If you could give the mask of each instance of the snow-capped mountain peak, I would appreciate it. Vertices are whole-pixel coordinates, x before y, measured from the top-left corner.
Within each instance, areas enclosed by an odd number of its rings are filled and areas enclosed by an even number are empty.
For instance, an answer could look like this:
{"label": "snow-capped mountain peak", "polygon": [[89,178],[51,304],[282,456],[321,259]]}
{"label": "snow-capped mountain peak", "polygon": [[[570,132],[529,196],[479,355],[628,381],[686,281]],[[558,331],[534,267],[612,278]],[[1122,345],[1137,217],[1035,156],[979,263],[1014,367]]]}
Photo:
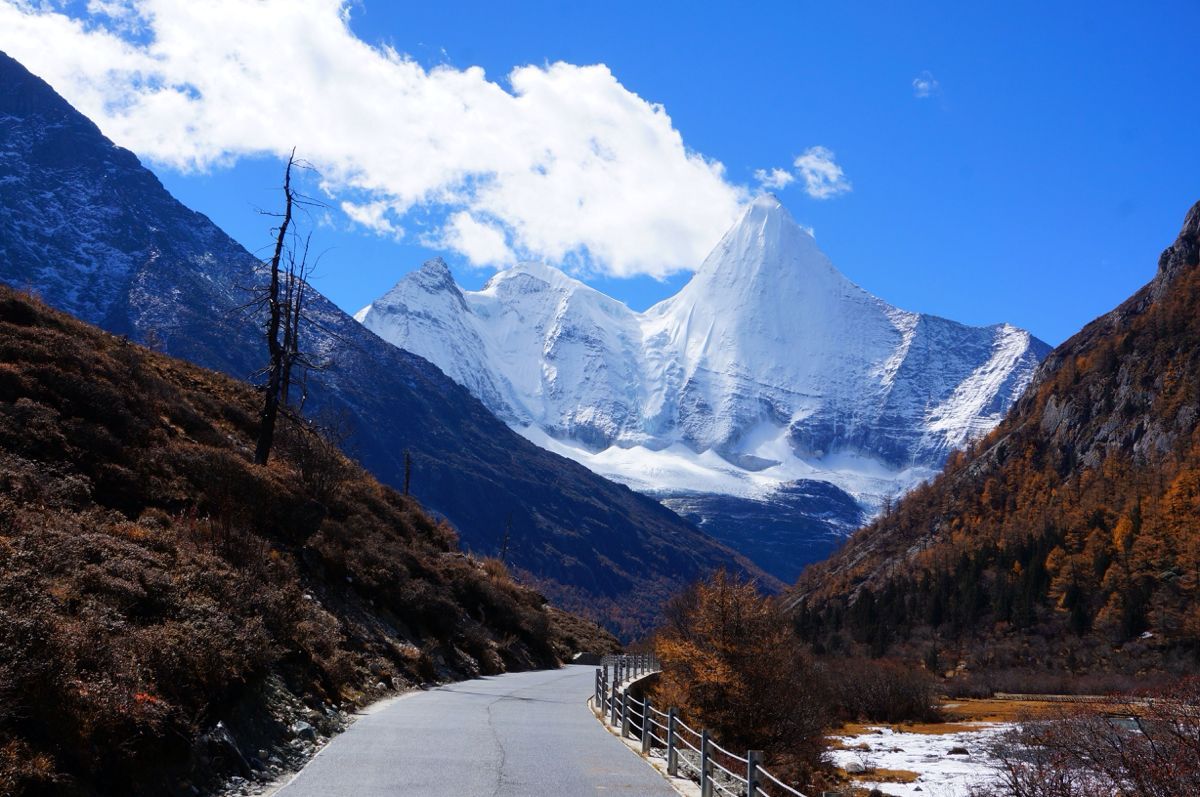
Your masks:
{"label": "snow-capped mountain peak", "polygon": [[786,209],[773,194],[762,194],[748,205],[742,215],[701,265],[690,284],[696,288],[718,286],[738,290],[776,288],[780,280],[791,286],[800,286],[807,280],[836,281],[845,279],[832,265],[817,246],[810,231],[797,224]]}
{"label": "snow-capped mountain peak", "polygon": [[811,460],[839,453],[866,457],[891,468],[937,467],[949,451],[992,425],[1028,380],[1045,347],[1026,333],[1007,326],[975,328],[894,308],[843,276],[775,196],[766,193],[752,202],[680,292],[641,314],[545,263],[523,263],[496,273],[479,292],[459,291],[442,260],[431,260],[358,315],[367,326],[389,340],[434,361],[512,424],[536,427],[554,439],[596,451],[613,446],[661,449],[679,442],[697,453],[712,450],[722,457],[759,456],[751,444],[763,437],[784,437],[793,455]]}
{"label": "snow-capped mountain peak", "polygon": [[442,290],[461,297],[461,294],[448,266],[441,257],[436,257],[425,262],[416,273],[416,280],[419,285],[431,293]]}
{"label": "snow-capped mountain peak", "polygon": [[458,291],[441,262],[412,273],[359,316],[363,323],[386,339],[436,363],[529,439],[638,489],[658,495],[716,494],[758,501],[782,494],[829,497],[826,491],[794,488],[802,480],[826,481],[851,494],[868,510],[934,472],[950,451],[991,428],[1024,388],[1048,346],[1011,326],[973,327],[892,307],[846,278],[773,195],[756,198],[677,294],[640,313],[549,265],[527,262],[496,273],[480,291]]}
{"label": "snow-capped mountain peak", "polygon": [[[689,379],[707,380],[704,372],[724,378],[725,389],[717,388],[727,397],[743,391],[728,380],[742,377],[784,392],[802,388],[825,396],[832,385],[828,378],[849,368],[856,372],[871,369],[882,350],[894,350],[902,336],[897,327],[911,320],[855,285],[835,268],[806,229],[797,224],[774,196],[765,194],[751,204],[680,292],[647,311],[648,338],[667,341],[679,352]],[[732,442],[729,434],[696,440],[700,445],[719,446]],[[771,412],[781,418],[788,412],[774,412],[779,397],[769,397]]]}

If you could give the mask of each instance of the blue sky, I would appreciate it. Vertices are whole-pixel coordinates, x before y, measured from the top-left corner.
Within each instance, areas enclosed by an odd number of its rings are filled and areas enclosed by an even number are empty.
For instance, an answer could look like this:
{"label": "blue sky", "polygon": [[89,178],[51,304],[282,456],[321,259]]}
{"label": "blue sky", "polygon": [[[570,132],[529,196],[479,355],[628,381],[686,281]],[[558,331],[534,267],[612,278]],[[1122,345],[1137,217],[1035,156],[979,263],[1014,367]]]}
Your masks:
{"label": "blue sky", "polygon": [[[493,269],[474,265],[490,248],[446,246],[446,220],[464,208],[519,250],[515,229],[546,251],[572,249],[566,261],[592,284],[640,309],[678,289],[710,239],[717,239],[733,204],[756,190],[755,170],[786,167],[813,146],[830,151],[852,189],[821,199],[809,197],[800,178],[775,192],[847,276],[893,304],[973,323],[1013,322],[1056,344],[1143,285],[1200,189],[1194,34],[1200,21],[1196,2],[1127,3],[764,3],[753,6],[682,3],[540,4],[415,4],[364,0],[349,7],[349,31],[371,47],[389,47],[452,84],[476,65],[505,90],[514,67],[605,64],[617,87],[571,72],[563,84],[572,98],[623,91],[662,107],[689,152],[724,168],[718,177],[660,147],[631,155],[631,169],[646,174],[640,182],[619,175],[633,221],[652,219],[624,241],[621,194],[605,186],[580,199],[612,219],[581,236],[537,226],[570,202],[557,194],[542,207],[538,187],[520,184],[500,197],[526,196],[524,215],[510,216],[476,199],[401,201],[412,164],[387,162],[392,182],[352,173],[379,161],[338,160],[334,143],[297,133],[334,175],[329,218],[315,228],[314,239],[325,252],[317,286],[345,309],[355,311],[429,256],[445,254],[461,284],[476,288]],[[138,47],[157,37],[171,47],[194,30],[200,48],[206,30],[189,19],[173,33],[136,18],[143,8],[92,16],[82,4],[65,4],[75,28],[32,19],[18,42],[15,25],[0,26],[0,44],[99,121],[105,132],[145,157],[176,197],[205,213],[253,250],[269,238],[255,207],[273,207],[281,164],[271,151],[287,145],[289,120],[274,118],[276,140],[263,144],[254,119],[234,131],[206,117],[164,145],[144,130],[170,123],[170,107],[113,100],[111,82],[99,88],[77,78],[86,69],[137,70]],[[367,81],[349,80],[304,94],[318,106],[296,114],[320,125],[322,96],[358,99],[327,111],[341,117],[394,100]],[[562,137],[578,136],[581,105],[542,102],[532,126],[496,124],[496,130],[546,129],[565,115]],[[384,196],[391,202],[383,235],[352,222],[339,210],[342,200],[368,203]],[[686,217],[677,245],[662,250],[677,272],[664,278],[635,254],[659,257],[654,235],[674,215]],[[88,43],[71,71],[39,56],[40,47],[75,37]],[[324,59],[308,74],[338,73],[340,39],[312,47]],[[379,139],[401,149],[423,135],[418,119]],[[321,9],[289,35],[305,54],[305,25],[322,25]],[[638,139],[647,116],[620,97]],[[163,81],[189,81],[190,54]],[[184,136],[208,142],[202,154],[183,150]],[[477,115],[502,106],[492,97],[471,105]],[[673,188],[655,195],[658,164],[671,160],[659,184]],[[371,110],[361,125],[379,127],[384,117]],[[97,39],[101,35],[123,39],[126,52]],[[10,16],[48,13],[7,7]],[[505,147],[508,142],[490,139],[478,147]],[[446,185],[432,177],[420,190]],[[459,158],[475,155],[467,140]]]}

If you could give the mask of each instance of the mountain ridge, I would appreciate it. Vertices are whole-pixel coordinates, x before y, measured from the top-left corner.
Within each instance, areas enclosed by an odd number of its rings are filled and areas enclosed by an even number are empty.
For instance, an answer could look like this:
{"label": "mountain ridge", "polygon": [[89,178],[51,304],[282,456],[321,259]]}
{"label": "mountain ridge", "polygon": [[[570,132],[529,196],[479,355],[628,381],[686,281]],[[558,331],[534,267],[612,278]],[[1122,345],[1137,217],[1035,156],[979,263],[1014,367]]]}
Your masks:
{"label": "mountain ridge", "polygon": [[[774,586],[779,583],[657,503],[530,444],[497,420],[479,401],[426,360],[382,341],[314,291],[309,308],[316,322],[304,345],[332,364],[310,387],[307,410],[350,422],[352,448],[366,467],[387,484],[404,485],[407,452],[412,455],[412,491],[430,510],[452,521],[467,548],[486,554],[498,553],[509,518],[513,529],[509,563],[558,602],[632,634],[644,626],[665,596],[714,567],[727,566]],[[96,126],[10,57],[0,58],[0,281],[37,291],[52,306],[195,363],[244,379],[261,368],[264,348],[256,320],[238,311],[248,298],[239,287],[256,284],[262,263],[203,216],[177,202],[133,155],[104,138]]]}
{"label": "mountain ridge", "polygon": [[[431,260],[355,315],[363,324],[398,346],[408,346],[438,365],[525,437],[674,506],[671,500],[706,495],[770,503],[775,495],[791,492],[791,506],[810,527],[797,529],[793,557],[760,559],[759,564],[788,579],[798,575],[798,566],[828,549],[886,500],[934,474],[948,453],[989,430],[1024,388],[1048,346],[1010,324],[976,327],[892,307],[843,276],[774,196],[757,197],[680,291],[641,313],[547,264],[524,263],[496,272],[478,292],[460,289],[442,260]],[[730,502],[707,501],[714,514],[700,513],[701,526],[736,548],[740,534],[754,534],[753,526],[714,509]],[[832,511],[828,500],[798,501],[805,482],[826,482],[859,503],[860,512]]]}
{"label": "mountain ridge", "polygon": [[1047,356],[1029,389],[998,428],[949,463],[944,474],[903,499],[891,514],[858,531],[835,557],[807,569],[791,593],[801,629],[817,644],[839,646],[853,640],[881,651],[896,646],[922,656],[958,645],[963,666],[988,669],[1032,665],[1061,670],[1193,667],[1200,652],[1200,585],[1195,576],[1200,553],[1200,386],[1200,205],[1190,208],[1177,240],[1162,253],[1153,279],[1117,307],[1088,324]]}

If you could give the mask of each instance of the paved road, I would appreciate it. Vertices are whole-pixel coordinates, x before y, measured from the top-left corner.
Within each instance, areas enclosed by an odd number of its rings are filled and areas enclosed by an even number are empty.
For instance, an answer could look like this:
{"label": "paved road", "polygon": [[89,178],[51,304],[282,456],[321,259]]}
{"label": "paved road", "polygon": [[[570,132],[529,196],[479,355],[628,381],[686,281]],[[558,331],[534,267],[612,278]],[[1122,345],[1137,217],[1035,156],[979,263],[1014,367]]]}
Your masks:
{"label": "paved road", "polygon": [[294,780],[278,792],[278,797],[498,797],[568,797],[601,793],[659,797],[676,795],[662,777],[599,724],[585,704],[594,684],[594,667],[570,666],[559,670],[521,673],[478,679],[406,696],[365,715],[323,749]]}

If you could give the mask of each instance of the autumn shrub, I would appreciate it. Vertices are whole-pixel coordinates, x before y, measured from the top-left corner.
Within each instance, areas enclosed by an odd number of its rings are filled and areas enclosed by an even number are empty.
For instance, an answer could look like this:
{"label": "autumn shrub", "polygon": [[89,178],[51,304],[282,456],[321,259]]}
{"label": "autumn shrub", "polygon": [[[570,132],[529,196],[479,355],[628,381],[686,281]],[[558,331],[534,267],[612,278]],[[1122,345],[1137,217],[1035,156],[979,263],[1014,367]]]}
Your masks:
{"label": "autumn shrub", "polygon": [[823,733],[830,716],[828,698],[818,669],[801,646],[784,614],[772,600],[760,594],[754,585],[719,570],[710,580],[698,583],[671,601],[665,611],[665,624],[656,637],[654,648],[664,668],[653,697],[659,706],[676,706],[691,726],[708,728],[724,747],[737,751],[755,749],[766,751],[776,769],[802,779],[821,768],[824,749]]}
{"label": "autumn shrub", "polygon": [[821,661],[825,683],[833,710],[841,717],[849,721],[864,721],[893,723],[914,721],[933,722],[942,719],[938,705],[938,683],[935,678],[920,668],[909,663],[895,660],[860,658],[828,658]]}

